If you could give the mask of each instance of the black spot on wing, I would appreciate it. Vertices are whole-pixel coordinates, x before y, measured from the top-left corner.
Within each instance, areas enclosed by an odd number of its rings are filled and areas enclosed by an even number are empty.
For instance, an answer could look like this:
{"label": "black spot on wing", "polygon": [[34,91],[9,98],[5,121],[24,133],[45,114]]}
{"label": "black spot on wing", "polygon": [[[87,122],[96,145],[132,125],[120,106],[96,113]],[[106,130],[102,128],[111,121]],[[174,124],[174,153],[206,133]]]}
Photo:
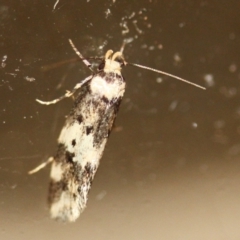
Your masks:
{"label": "black spot on wing", "polygon": [[90,81],[85,84],[85,85],[81,87],[81,89],[74,102],[74,105],[72,110],[73,114],[75,111],[79,106],[87,94],[89,94],[90,90],[90,88],[89,84],[91,81],[90,79]]}
{"label": "black spot on wing", "polygon": [[99,147],[103,142],[105,139],[109,137],[112,127],[116,117],[117,112],[118,112],[121,101],[121,98],[114,98],[109,101],[108,106],[107,108],[99,110],[99,114],[101,117],[96,124],[96,128],[94,130],[94,145],[95,147]]}
{"label": "black spot on wing", "polygon": [[103,95],[101,99],[104,103],[111,106],[111,105],[114,106],[114,112],[117,113],[121,102],[122,98],[115,98],[109,99],[105,96]]}
{"label": "black spot on wing", "polygon": [[88,161],[85,167],[86,174],[89,175],[91,174],[91,165]]}
{"label": "black spot on wing", "polygon": [[89,191],[91,187],[92,183],[93,180],[97,169],[97,166],[95,164],[91,164],[89,161],[84,168],[82,170],[81,175],[80,182],[79,186],[77,190],[80,196],[82,196],[84,199],[84,193],[82,189],[89,189],[86,191]]}
{"label": "black spot on wing", "polygon": [[96,170],[97,170],[97,169],[96,165],[92,164],[89,162],[87,162],[87,163],[84,170],[83,174],[83,178],[87,178],[91,186]]}
{"label": "black spot on wing", "polygon": [[66,162],[68,162],[72,163],[73,161],[74,156],[75,158],[75,153],[72,153],[68,151],[67,150],[65,154],[66,160]]}
{"label": "black spot on wing", "polygon": [[49,191],[48,200],[49,204],[51,204],[58,201],[62,192],[68,190],[68,186],[66,181],[63,180],[56,182],[52,180],[51,179],[49,186]]}
{"label": "black spot on wing", "polygon": [[93,130],[93,126],[87,126],[86,129],[86,134],[89,135]]}
{"label": "black spot on wing", "polygon": [[118,111],[122,100],[122,98],[117,98],[119,99],[116,99],[113,105],[114,111],[114,112],[116,115]]}
{"label": "black spot on wing", "polygon": [[[106,82],[109,83],[119,80],[117,79],[119,76],[119,75],[115,73],[111,72],[105,73],[107,72],[101,71],[103,72],[99,72],[98,74],[101,78],[105,79]],[[121,76],[120,77],[122,80]]]}
{"label": "black spot on wing", "polygon": [[109,102],[109,99],[103,95],[104,96],[100,99],[106,104],[110,103]]}
{"label": "black spot on wing", "polygon": [[80,113],[77,117],[77,120],[80,125],[83,121],[83,117]]}
{"label": "black spot on wing", "polygon": [[55,162],[59,162],[61,163],[65,162],[65,156],[66,148],[65,144],[61,143],[59,143],[58,146],[57,152],[55,156],[54,155],[54,160]]}
{"label": "black spot on wing", "polygon": [[72,143],[73,148],[76,144],[76,139],[73,139],[72,142]]}
{"label": "black spot on wing", "polygon": [[82,86],[78,94],[75,99],[73,106],[67,119],[67,121],[71,121],[71,118],[74,121],[78,121],[79,125],[80,124],[85,121],[84,120],[81,110],[83,106],[84,106],[86,102],[85,103],[86,95],[87,97],[90,93],[90,88],[89,84],[91,83],[91,80],[90,80]]}

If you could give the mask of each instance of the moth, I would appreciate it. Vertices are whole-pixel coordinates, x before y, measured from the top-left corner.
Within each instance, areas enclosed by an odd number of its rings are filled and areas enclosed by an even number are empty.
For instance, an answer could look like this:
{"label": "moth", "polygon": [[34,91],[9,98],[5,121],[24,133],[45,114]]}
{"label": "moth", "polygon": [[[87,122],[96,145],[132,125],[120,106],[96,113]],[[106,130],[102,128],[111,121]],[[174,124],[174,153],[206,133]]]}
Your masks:
{"label": "moth", "polygon": [[126,62],[123,56],[123,46],[120,51],[114,53],[112,50],[108,50],[100,63],[96,72],[94,72],[89,61],[79,52],[71,40],[69,40],[73,49],[86,66],[92,71],[92,74],[79,83],[69,92],[57,99],[47,102],[36,99],[38,102],[45,105],[54,104],[67,97],[72,96],[78,89],[79,92],[75,99],[73,107],[65,122],[58,139],[58,148],[55,156],[48,159],[49,160],[28,173],[33,174],[48,164],[52,164],[51,168],[48,200],[49,204],[51,217],[58,220],[72,222],[76,220],[86,207],[89,191],[98,167],[115,120],[125,91],[126,82],[121,72],[123,66],[130,65],[142,68],[166,75],[188,83],[203,89],[205,88],[196,84],[168,73],[162,71],[137,64]]}

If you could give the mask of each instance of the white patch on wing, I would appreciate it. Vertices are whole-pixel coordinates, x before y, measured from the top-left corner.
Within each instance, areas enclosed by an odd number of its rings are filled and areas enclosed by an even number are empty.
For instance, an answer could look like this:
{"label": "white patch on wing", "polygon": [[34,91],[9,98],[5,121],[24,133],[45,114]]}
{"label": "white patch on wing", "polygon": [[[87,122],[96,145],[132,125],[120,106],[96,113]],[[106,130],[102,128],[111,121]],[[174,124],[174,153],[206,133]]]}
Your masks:
{"label": "white patch on wing", "polygon": [[78,218],[80,214],[79,201],[74,200],[71,195],[68,192],[62,191],[59,200],[56,202],[52,203],[50,210],[51,216],[53,218],[54,218],[58,219],[59,217],[64,220],[73,221],[74,221]]}
{"label": "white patch on wing", "polygon": [[[79,124],[78,122],[75,122],[69,125],[64,126],[62,130],[58,139],[59,144],[60,143],[62,143],[67,147],[67,151],[72,152],[73,152],[74,148],[74,147],[72,144],[72,140],[75,140],[79,142],[79,138],[83,133],[83,128],[84,128],[83,124]],[[76,146],[75,147],[76,149]]]}
{"label": "white patch on wing", "polygon": [[123,95],[125,88],[125,84],[121,84],[120,86],[118,81],[114,81],[110,83],[105,80],[107,79],[105,79],[100,76],[95,76],[92,80],[90,85],[92,93],[95,94],[107,97],[110,101],[113,98],[118,98],[119,96],[123,96]]}
{"label": "white patch on wing", "polygon": [[[93,146],[94,138],[93,134],[90,133],[89,135],[83,134],[84,131],[83,128],[87,128],[82,124],[80,126],[78,122],[75,122],[69,126],[65,126],[62,131],[59,138],[59,143],[64,143],[67,149],[66,150],[70,152],[75,154],[75,157],[72,158],[74,162],[78,162],[83,168],[85,166],[87,162],[90,162],[96,165],[98,165],[99,161],[100,156],[101,157],[103,149],[100,146],[100,149]],[[73,148],[72,144],[72,140],[74,139],[76,140],[76,144]],[[106,141],[107,140],[104,140],[104,146]]]}
{"label": "white patch on wing", "polygon": [[51,179],[57,182],[61,180],[62,179],[63,171],[61,165],[55,162],[52,163],[51,171],[50,175]]}
{"label": "white patch on wing", "polygon": [[[96,74],[89,83],[90,90],[85,91],[75,103],[74,108],[67,119],[58,139],[59,147],[55,160],[52,165],[51,176],[52,181],[50,187],[51,191],[49,197],[51,217],[67,221],[75,221],[79,216],[86,206],[89,190],[97,169],[105,147],[107,140],[108,131],[111,130],[112,125],[118,105],[124,93],[125,87],[125,83],[123,78],[110,74],[105,77]],[[109,71],[115,74],[119,71],[114,67],[120,67],[119,63],[115,62],[112,66],[115,70]],[[72,158],[73,163],[68,158]],[[105,101],[105,98],[110,101]],[[110,77],[113,78],[108,81]]]}

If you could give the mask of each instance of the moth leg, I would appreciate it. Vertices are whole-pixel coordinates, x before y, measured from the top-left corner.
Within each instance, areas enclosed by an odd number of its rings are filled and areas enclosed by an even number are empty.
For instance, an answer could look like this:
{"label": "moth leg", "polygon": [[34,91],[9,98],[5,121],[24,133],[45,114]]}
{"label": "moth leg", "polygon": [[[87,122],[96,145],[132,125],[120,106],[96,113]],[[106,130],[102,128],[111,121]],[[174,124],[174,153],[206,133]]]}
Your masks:
{"label": "moth leg", "polygon": [[67,91],[63,96],[61,96],[58,98],[51,101],[44,101],[37,99],[35,100],[39,103],[45,105],[49,105],[54,104],[64,99],[64,98],[71,97],[76,91],[77,90],[82,87],[85,83],[91,80],[93,76],[91,76],[93,75],[89,76],[79,83],[75,85],[75,86],[71,91]]}
{"label": "moth leg", "polygon": [[48,160],[40,164],[40,165],[28,172],[29,175],[33,174],[37,172],[42,169],[54,160],[53,156],[52,158],[51,156]]}

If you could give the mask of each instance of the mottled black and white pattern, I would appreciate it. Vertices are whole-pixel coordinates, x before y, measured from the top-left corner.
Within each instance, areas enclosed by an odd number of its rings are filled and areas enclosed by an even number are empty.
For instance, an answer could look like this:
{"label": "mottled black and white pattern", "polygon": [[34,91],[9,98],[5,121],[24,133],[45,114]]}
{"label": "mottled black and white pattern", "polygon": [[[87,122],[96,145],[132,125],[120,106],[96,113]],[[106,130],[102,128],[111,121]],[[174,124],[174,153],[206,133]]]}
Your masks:
{"label": "mottled black and white pattern", "polygon": [[99,72],[81,87],[80,92],[76,98],[72,109],[59,136],[58,143],[58,149],[56,154],[53,158],[50,177],[49,196],[49,202],[51,217],[57,219],[65,221],[75,221],[86,206],[89,191],[96,172],[115,119],[125,90],[125,81],[120,72],[122,63],[115,61],[115,57],[119,57],[120,53],[112,56],[112,52],[106,54],[106,58],[99,66]]}
{"label": "mottled black and white pattern", "polygon": [[[49,205],[52,218],[67,221],[75,221],[79,216],[86,206],[89,191],[96,172],[115,119],[125,90],[125,81],[121,74],[121,66],[130,65],[166,75],[195,86],[205,90],[204,87],[168,73],[141,65],[132,63],[127,63],[124,59],[121,52],[113,53],[112,49],[106,52],[105,58],[99,65],[97,73],[86,78],[75,86],[73,91],[67,93],[59,98],[49,102],[37,100],[39,103],[47,105],[56,103],[65,98],[71,96],[79,89],[79,93],[75,100],[72,110],[67,118],[58,140],[58,149],[56,155],[30,172],[30,174],[36,172],[51,162],[52,165],[50,177],[49,196]],[[81,54],[70,40],[71,45],[84,64],[92,71],[91,65]]]}

